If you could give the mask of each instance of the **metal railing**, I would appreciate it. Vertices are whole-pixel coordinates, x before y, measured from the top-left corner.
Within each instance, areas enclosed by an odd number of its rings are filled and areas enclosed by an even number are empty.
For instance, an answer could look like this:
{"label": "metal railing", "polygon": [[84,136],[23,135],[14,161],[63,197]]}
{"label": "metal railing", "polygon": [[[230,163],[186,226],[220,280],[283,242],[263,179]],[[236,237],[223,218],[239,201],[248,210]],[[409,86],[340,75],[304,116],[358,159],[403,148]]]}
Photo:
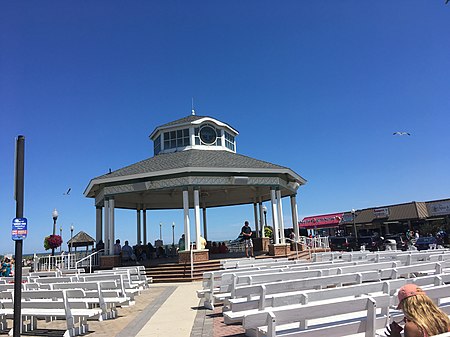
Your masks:
{"label": "metal railing", "polygon": [[50,271],[60,269],[76,269],[81,267],[85,268],[85,267],[89,268],[89,271],[92,272],[92,268],[100,265],[99,253],[103,253],[103,249],[99,251],[96,251],[86,256],[86,252],[71,253],[65,254],[64,252],[59,255],[37,256],[35,253],[33,260],[33,265],[34,271]]}
{"label": "metal railing", "polygon": [[[89,269],[89,273],[92,273],[92,267],[95,266],[99,266],[99,253],[101,253],[105,250],[102,249],[98,251],[96,251],[85,257],[75,262],[75,269],[79,268],[80,267],[88,267]],[[88,262],[87,264],[85,263]]]}
{"label": "metal railing", "polygon": [[296,252],[296,257],[297,261],[299,259],[299,255],[298,248],[299,241],[295,240],[296,239],[285,238],[285,240],[289,241],[293,243],[294,243]]}

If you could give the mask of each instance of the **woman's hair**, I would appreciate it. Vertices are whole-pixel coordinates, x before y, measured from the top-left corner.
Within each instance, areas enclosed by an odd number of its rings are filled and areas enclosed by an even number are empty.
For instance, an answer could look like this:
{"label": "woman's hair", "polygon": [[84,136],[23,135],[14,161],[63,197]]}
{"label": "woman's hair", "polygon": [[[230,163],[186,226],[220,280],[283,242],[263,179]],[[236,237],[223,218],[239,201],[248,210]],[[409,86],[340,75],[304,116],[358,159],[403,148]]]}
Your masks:
{"label": "woman's hair", "polygon": [[450,327],[450,319],[444,312],[440,310],[434,302],[424,293],[405,298],[401,303],[402,305],[402,309],[407,320],[414,322],[419,327],[424,334],[426,331],[429,336],[437,335],[443,333],[448,332]]}

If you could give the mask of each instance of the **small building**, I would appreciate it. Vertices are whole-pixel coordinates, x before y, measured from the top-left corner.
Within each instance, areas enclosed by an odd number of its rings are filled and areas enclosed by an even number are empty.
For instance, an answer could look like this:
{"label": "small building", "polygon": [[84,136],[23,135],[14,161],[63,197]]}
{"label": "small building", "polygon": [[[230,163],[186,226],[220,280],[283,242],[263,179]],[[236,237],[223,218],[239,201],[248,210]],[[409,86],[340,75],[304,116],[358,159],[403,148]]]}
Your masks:
{"label": "small building", "polygon": [[83,231],[81,231],[67,241],[67,244],[69,248],[69,251],[77,251],[77,248],[85,248],[86,253],[94,248],[95,240],[88,234]]}

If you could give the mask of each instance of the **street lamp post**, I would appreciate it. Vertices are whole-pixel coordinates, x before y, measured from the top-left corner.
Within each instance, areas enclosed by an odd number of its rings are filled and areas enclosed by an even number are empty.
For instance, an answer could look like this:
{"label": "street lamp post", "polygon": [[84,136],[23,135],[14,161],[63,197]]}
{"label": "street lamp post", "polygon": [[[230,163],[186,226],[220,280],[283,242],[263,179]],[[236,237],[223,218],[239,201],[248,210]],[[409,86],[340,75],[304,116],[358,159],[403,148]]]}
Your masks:
{"label": "street lamp post", "polygon": [[[57,212],[56,208],[55,208],[52,213],[53,223],[53,236],[55,236],[56,232],[56,224],[58,216],[58,212]],[[54,256],[54,250],[56,249],[52,248],[52,256]]]}
{"label": "street lamp post", "polygon": [[173,221],[172,228],[172,236],[173,240],[172,245],[174,248],[174,241],[175,243],[174,234],[175,223]]}
{"label": "street lamp post", "polygon": [[[62,240],[62,233],[63,229],[61,225],[60,228],[60,234]],[[61,242],[60,249],[60,254],[62,251],[62,244]]]}
{"label": "street lamp post", "polygon": [[74,226],[72,224],[70,228],[71,234],[71,236],[69,249],[69,253],[71,253],[72,245],[73,245],[72,241],[73,235]]}
{"label": "street lamp post", "polygon": [[354,209],[351,210],[353,221],[353,227],[355,234],[355,238],[357,241],[358,237],[356,226],[355,220],[356,210]]}
{"label": "street lamp post", "polygon": [[160,240],[162,240],[162,223],[160,222],[159,226],[160,224]]}
{"label": "street lamp post", "polygon": [[261,236],[265,237],[264,233],[264,229],[267,225],[267,208],[264,204],[262,207],[264,215],[264,222],[262,230],[262,234]]}

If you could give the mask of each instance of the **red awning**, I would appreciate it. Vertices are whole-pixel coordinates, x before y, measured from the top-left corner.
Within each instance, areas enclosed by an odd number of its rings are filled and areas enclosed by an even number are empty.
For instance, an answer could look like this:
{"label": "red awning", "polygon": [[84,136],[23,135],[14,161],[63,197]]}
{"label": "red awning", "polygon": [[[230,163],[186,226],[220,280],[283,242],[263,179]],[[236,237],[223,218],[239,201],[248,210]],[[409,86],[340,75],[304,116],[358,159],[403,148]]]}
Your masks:
{"label": "red awning", "polygon": [[334,213],[336,214],[331,214],[315,216],[305,217],[299,224],[300,228],[313,228],[334,227],[338,226],[343,216],[343,213]]}

